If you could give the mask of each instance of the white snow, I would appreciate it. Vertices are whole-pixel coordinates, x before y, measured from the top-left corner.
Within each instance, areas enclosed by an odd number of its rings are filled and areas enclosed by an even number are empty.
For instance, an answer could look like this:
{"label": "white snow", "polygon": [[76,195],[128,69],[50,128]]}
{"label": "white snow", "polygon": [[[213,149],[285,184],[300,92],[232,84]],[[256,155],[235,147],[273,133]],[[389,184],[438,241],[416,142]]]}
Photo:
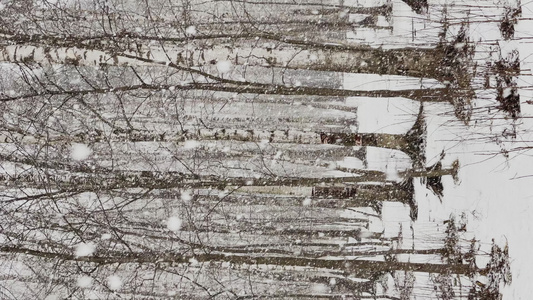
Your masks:
{"label": "white snow", "polygon": [[87,159],[92,153],[92,151],[87,145],[78,143],[74,143],[71,147],[71,158],[77,161],[81,161]]}
{"label": "white snow", "polygon": [[96,247],[94,243],[81,243],[77,245],[75,251],[75,256],[78,257],[88,256],[92,255],[95,251]]}
{"label": "white snow", "polygon": [[410,158],[404,153],[398,150],[374,147],[367,147],[366,160],[367,158],[367,169],[371,170],[380,171],[386,173],[387,179],[392,180],[400,180],[401,178],[398,173],[399,172],[404,171],[410,169],[412,164]]}
{"label": "white snow", "polygon": [[200,143],[198,141],[194,140],[188,140],[184,142],[183,148],[189,150],[194,149],[200,146]]}
{"label": "white snow", "polygon": [[507,97],[511,95],[512,93],[512,88],[504,88],[503,90],[502,97],[506,98]]}
{"label": "white snow", "polygon": [[302,201],[302,205],[305,206],[310,206],[312,202],[312,199],[308,197],[306,198]]}
{"label": "white snow", "polygon": [[311,285],[311,290],[315,293],[322,294],[327,293],[330,291],[330,287],[328,285],[321,283],[315,283]]}
{"label": "white snow", "polygon": [[345,0],[344,2],[343,0],[343,5],[347,7],[374,7],[383,5],[387,3],[389,1],[385,0]]}
{"label": "white snow", "polygon": [[228,195],[228,191],[224,190],[222,192],[221,190],[218,194],[218,197],[221,199],[227,196]]}
{"label": "white snow", "polygon": [[197,259],[193,258],[190,258],[189,261],[189,263],[193,266],[197,265],[199,263]]}
{"label": "white snow", "polygon": [[349,14],[348,18],[349,17],[348,21],[352,23],[356,23],[360,22],[364,20],[369,16],[365,14]]}
{"label": "white snow", "polygon": [[339,167],[350,169],[355,169],[353,170],[361,169],[365,169],[364,163],[360,159],[353,157],[344,157],[342,161],[337,161],[336,164]]}
{"label": "white snow", "polygon": [[329,282],[330,287],[331,286],[335,286],[336,284],[336,279],[335,278],[331,278]]}
{"label": "white snow", "polygon": [[268,145],[270,143],[268,139],[262,139],[259,144],[259,145],[261,149],[265,149]]}
{"label": "white snow", "polygon": [[376,24],[377,26],[381,26],[385,27],[390,26],[390,24],[387,20],[385,16],[378,16],[378,19]]}
{"label": "white snow", "polygon": [[219,73],[222,74],[226,74],[231,72],[233,68],[233,64],[230,61],[226,60],[222,60],[217,62],[216,67]]}
{"label": "white snow", "polygon": [[187,202],[191,201],[193,197],[192,196],[192,192],[189,190],[184,190],[183,192],[182,190],[180,197],[182,201]]}
{"label": "white snow", "polygon": [[195,26],[190,26],[188,27],[187,27],[185,32],[186,32],[187,35],[193,36],[197,34],[197,31]]}
{"label": "white snow", "polygon": [[84,289],[90,288],[92,285],[93,280],[91,277],[84,275],[82,276],[80,276],[77,280],[77,286]]}
{"label": "white snow", "polygon": [[[493,237],[498,245],[503,246],[508,242],[513,280],[511,285],[503,288],[503,299],[530,299],[529,285],[533,276],[530,270],[533,263],[533,239],[530,238],[531,234],[533,210],[530,178],[521,176],[531,176],[531,159],[528,154],[524,155],[520,152],[510,153],[509,160],[501,155],[493,155],[500,152],[500,148],[497,144],[478,139],[480,127],[451,126],[449,117],[441,116],[433,118],[435,122],[428,123],[429,136],[427,154],[428,159],[437,157],[442,149],[446,150],[445,164],[449,165],[457,157],[461,164],[459,171],[459,184],[454,183],[449,176],[442,178],[445,189],[442,202],[434,197],[426,196],[427,192],[422,188],[419,199],[419,219],[447,219],[451,213],[458,215],[465,212],[468,219],[467,228],[475,233],[475,238],[484,242],[482,250],[489,251],[488,246]],[[435,115],[443,111],[444,105],[434,104],[428,107],[428,114]],[[519,138],[525,141],[531,141],[531,131],[529,127]],[[518,146],[523,142],[518,141],[507,144],[507,148]],[[456,142],[460,137],[464,141],[460,143]]]}
{"label": "white snow", "polygon": [[398,91],[403,90],[435,88],[443,88],[445,85],[434,79],[410,77],[406,76],[392,75],[366,74],[360,73],[345,73],[343,77],[343,88],[350,90],[362,90],[366,91],[385,90],[393,90]]}
{"label": "white snow", "polygon": [[350,106],[357,107],[357,113],[358,129],[360,133],[379,133],[404,134],[412,127],[416,120],[419,110],[419,103],[415,101],[405,98],[381,98],[359,97],[350,97],[346,99],[346,104]]}
{"label": "white snow", "polygon": [[107,278],[107,282],[108,288],[115,291],[120,289],[121,288],[123,283],[121,278],[119,276],[115,275],[112,275]]}
{"label": "white snow", "polygon": [[167,220],[167,228],[171,231],[177,231],[181,229],[182,225],[182,221],[179,217],[175,216],[171,217]]}

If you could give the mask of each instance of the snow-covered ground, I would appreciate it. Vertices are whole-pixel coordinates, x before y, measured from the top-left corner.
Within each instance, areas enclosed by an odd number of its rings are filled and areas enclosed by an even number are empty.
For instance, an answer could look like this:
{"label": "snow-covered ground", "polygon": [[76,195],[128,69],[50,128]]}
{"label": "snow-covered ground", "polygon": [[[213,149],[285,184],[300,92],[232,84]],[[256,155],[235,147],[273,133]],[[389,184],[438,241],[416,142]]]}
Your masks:
{"label": "snow-covered ground", "polygon": [[[459,180],[456,184],[450,175],[443,177],[444,197],[440,200],[422,185],[415,185],[419,212],[418,220],[413,223],[408,216],[408,208],[400,203],[385,203],[383,211],[384,226],[391,236],[396,235],[401,222],[405,236],[411,235],[410,226],[414,227],[415,235],[420,233],[419,228],[423,228],[428,222],[437,223],[449,219],[451,215],[459,216],[466,214],[468,228],[482,244],[482,251],[490,251],[490,244],[493,238],[497,244],[503,246],[508,243],[510,252],[513,281],[511,285],[502,289],[505,299],[530,299],[529,285],[533,276],[531,269],[533,262],[533,240],[532,236],[533,216],[531,181],[533,174],[531,154],[526,151],[510,152],[508,158],[501,154],[502,147],[509,150],[519,147],[527,147],[533,137],[530,126],[526,126],[527,122],[518,125],[520,134],[515,142],[510,141],[500,146],[494,142],[489,125],[465,126],[452,115],[442,113],[452,111],[453,107],[448,104],[425,104],[428,137],[426,153],[429,165],[437,161],[444,149],[446,156],[443,161],[444,166],[450,166],[454,160],[458,159],[460,163]],[[361,114],[378,114],[382,111],[379,106],[373,107],[370,105],[358,108]],[[387,165],[395,158],[374,156],[375,162]],[[373,122],[360,125],[370,131]],[[497,125],[491,131],[502,130],[502,125]],[[478,261],[478,266],[483,266],[488,261]],[[380,131],[382,125],[374,125],[376,131]],[[401,118],[402,110],[395,110]]]}
{"label": "snow-covered ground", "polygon": [[[406,212],[407,208],[398,203],[389,203],[384,206],[383,212],[384,226],[391,231],[398,229],[398,224],[402,223],[405,234],[410,234],[410,225],[416,231],[420,224],[447,220],[451,215],[460,216],[464,214],[468,221],[467,225],[482,245],[481,251],[489,251],[492,238],[499,246],[509,245],[513,281],[511,285],[501,288],[505,299],[531,299],[530,283],[533,278],[533,255],[533,231],[533,191],[531,187],[533,176],[533,164],[530,147],[533,140],[533,106],[530,101],[533,95],[533,78],[531,69],[533,65],[533,33],[532,29],[533,2],[522,3],[523,14],[517,25],[514,41],[498,43],[503,55],[515,49],[520,51],[521,75],[518,81],[521,104],[522,118],[514,121],[503,114],[490,114],[486,106],[493,105],[495,100],[478,99],[473,104],[477,110],[468,126],[453,116],[453,107],[446,103],[428,103],[424,105],[428,136],[426,154],[428,166],[438,161],[443,150],[446,155],[443,161],[444,166],[450,166],[455,159],[460,161],[459,182],[454,182],[450,175],[443,178],[444,197],[440,199],[420,184],[416,186],[417,202],[419,206],[418,220],[413,225]],[[383,99],[379,100],[355,98],[347,101],[358,102],[358,125],[360,130],[366,132],[380,132],[398,129],[394,124],[413,124],[416,110],[412,105],[398,105],[397,99]],[[499,29],[494,21],[471,24],[469,33],[472,40],[490,43],[498,39]],[[393,34],[400,33],[403,23],[405,32],[410,32],[417,24],[411,16],[395,17]],[[498,19],[490,12],[498,3],[483,1],[486,6],[483,10],[486,20]],[[514,129],[517,134],[515,139],[503,136]],[[479,1],[470,1],[473,6],[480,5]],[[476,59],[483,59],[482,54],[478,53]],[[478,265],[483,266],[486,262],[478,261]],[[468,5],[469,1],[463,1],[462,5]],[[364,116],[381,116],[372,118]],[[370,41],[375,37],[369,36]]]}

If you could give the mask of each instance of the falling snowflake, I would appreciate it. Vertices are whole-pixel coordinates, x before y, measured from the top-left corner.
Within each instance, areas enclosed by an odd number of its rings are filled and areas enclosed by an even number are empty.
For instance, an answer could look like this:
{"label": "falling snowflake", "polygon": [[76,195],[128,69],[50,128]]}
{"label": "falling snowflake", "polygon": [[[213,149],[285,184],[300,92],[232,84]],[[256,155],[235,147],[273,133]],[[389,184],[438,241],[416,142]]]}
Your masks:
{"label": "falling snowflake", "polygon": [[71,158],[75,160],[80,161],[87,159],[92,153],[92,151],[88,146],[84,144],[74,143],[71,148]]}
{"label": "falling snowflake", "polygon": [[93,254],[96,248],[96,246],[92,243],[81,243],[76,246],[75,255],[77,257],[89,256]]}
{"label": "falling snowflake", "polygon": [[189,261],[189,263],[193,266],[197,265],[199,263],[197,259],[193,258],[190,258]]}
{"label": "falling snowflake", "polygon": [[181,229],[182,223],[181,219],[179,217],[173,216],[175,217],[170,217],[167,221],[167,228],[172,231],[177,231]]}
{"label": "falling snowflake", "polygon": [[120,289],[122,286],[122,281],[120,277],[115,275],[112,275],[107,278],[107,282],[108,288],[115,291]]}
{"label": "falling snowflake", "polygon": [[93,279],[91,277],[84,275],[77,279],[77,285],[78,287],[86,289],[91,287]]}
{"label": "falling snowflake", "polygon": [[222,61],[217,62],[216,67],[219,73],[222,74],[226,74],[232,71],[233,66],[231,62],[226,60],[222,60]]}
{"label": "falling snowflake", "polygon": [[196,27],[194,26],[190,26],[186,28],[186,31],[185,31],[187,35],[189,35],[193,36],[197,34]]}
{"label": "falling snowflake", "polygon": [[219,198],[221,199],[225,197],[229,194],[228,191],[224,190],[222,192],[221,190],[218,194],[218,198]]}
{"label": "falling snowflake", "polygon": [[190,190],[184,190],[183,192],[182,190],[181,197],[180,195],[182,201],[187,202],[191,201],[193,197],[192,198],[192,194]]}
{"label": "falling snowflake", "polygon": [[336,285],[336,279],[335,278],[331,278],[329,282],[329,285],[332,286]]}

